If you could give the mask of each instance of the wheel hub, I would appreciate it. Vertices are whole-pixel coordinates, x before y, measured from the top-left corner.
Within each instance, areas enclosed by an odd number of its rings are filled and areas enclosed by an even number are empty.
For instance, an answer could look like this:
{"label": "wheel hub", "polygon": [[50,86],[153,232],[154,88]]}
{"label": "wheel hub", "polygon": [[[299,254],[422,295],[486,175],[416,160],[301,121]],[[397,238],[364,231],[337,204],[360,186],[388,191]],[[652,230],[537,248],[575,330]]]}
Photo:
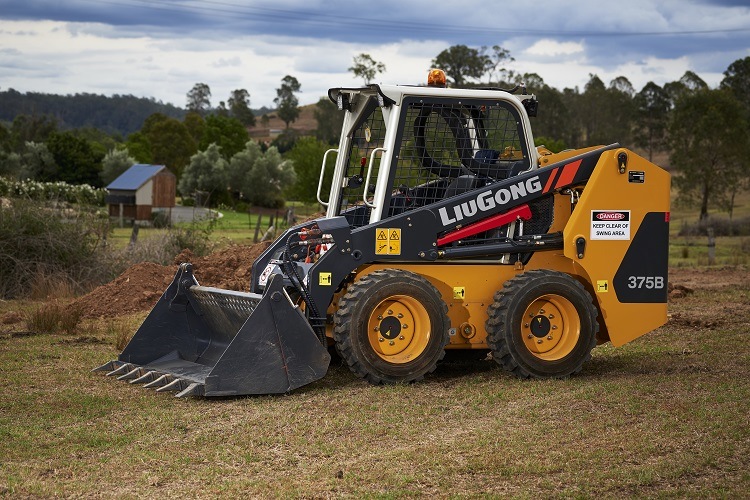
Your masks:
{"label": "wheel hub", "polygon": [[408,296],[397,295],[384,300],[372,311],[368,324],[370,343],[376,353],[383,359],[389,362],[398,364],[407,362],[419,356],[425,348],[430,336],[429,332],[430,324],[427,312],[419,302]]}
{"label": "wheel hub", "polygon": [[530,353],[537,357],[547,360],[559,359],[569,354],[576,344],[580,331],[580,320],[574,307],[566,298],[555,294],[551,294],[540,297],[532,302],[526,309],[521,327],[521,333],[524,344]]}
{"label": "wheel hub", "polygon": [[547,317],[540,314],[533,318],[530,324],[530,329],[532,334],[537,338],[543,338],[549,335],[551,328],[551,322]]}
{"label": "wheel hub", "polygon": [[396,339],[399,335],[402,329],[401,321],[395,317],[391,316],[386,316],[388,317],[384,317],[380,323],[379,328],[380,335],[386,339],[391,340]]}

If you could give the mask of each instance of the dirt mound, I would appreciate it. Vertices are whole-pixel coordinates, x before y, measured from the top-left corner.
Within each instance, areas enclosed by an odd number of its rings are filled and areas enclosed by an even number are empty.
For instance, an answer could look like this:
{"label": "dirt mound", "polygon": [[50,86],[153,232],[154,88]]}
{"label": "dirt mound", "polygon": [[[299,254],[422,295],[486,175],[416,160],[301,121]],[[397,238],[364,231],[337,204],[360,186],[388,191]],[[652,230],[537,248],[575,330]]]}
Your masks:
{"label": "dirt mound", "polygon": [[173,266],[164,266],[153,263],[141,263],[130,267],[121,275],[110,283],[100,286],[88,294],[77,299],[73,304],[81,307],[86,318],[107,318],[150,310],[173,279],[179,263],[189,262],[193,264],[194,273],[201,285],[247,292],[249,286],[252,262],[269,246],[268,241],[250,246],[232,245],[207,256],[196,258],[190,250],[184,250],[174,258]]}

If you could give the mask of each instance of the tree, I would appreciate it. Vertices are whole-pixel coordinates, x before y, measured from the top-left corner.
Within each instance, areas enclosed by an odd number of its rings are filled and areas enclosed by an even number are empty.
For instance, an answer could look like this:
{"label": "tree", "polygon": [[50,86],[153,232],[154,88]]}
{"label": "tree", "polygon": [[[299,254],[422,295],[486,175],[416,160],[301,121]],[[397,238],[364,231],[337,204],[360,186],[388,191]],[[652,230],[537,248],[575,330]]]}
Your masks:
{"label": "tree", "polygon": [[295,93],[300,91],[301,85],[295,77],[288,75],[282,79],[281,86],[276,89],[277,97],[273,100],[277,107],[277,115],[285,122],[286,128],[298,118],[300,111],[298,107],[298,100]]}
{"label": "tree", "polygon": [[678,100],[672,114],[669,129],[669,143],[671,150],[671,164],[680,172],[673,180],[679,191],[679,200],[700,205],[700,221],[707,219],[709,205],[715,204],[731,212],[734,198],[743,178],[748,178],[744,152],[750,147],[747,131],[748,125],[742,109],[733,94],[724,89],[714,90],[700,90],[682,95]]}
{"label": "tree", "polygon": [[138,163],[149,164],[153,164],[151,149],[151,144],[148,135],[140,130],[129,135],[125,143],[125,145],[131,155],[136,159]]}
{"label": "tree", "polygon": [[58,180],[73,184],[88,184],[95,187],[101,187],[101,181],[99,175],[103,155],[95,153],[88,141],[70,132],[55,132],[48,139],[47,146],[57,165],[58,169],[55,179],[40,179],[44,180]]}
{"label": "tree", "polygon": [[165,165],[179,178],[192,156],[197,150],[197,145],[183,123],[176,119],[164,117],[164,119],[153,123],[144,128],[151,147],[151,155],[152,163]]}
{"label": "tree", "polygon": [[631,82],[624,76],[620,76],[615,78],[610,82],[609,86],[609,90],[623,94],[629,98],[632,98],[635,94],[635,90]]}
{"label": "tree", "polygon": [[248,186],[246,179],[248,173],[257,160],[264,154],[260,146],[256,141],[248,140],[245,145],[244,149],[234,154],[228,164],[228,186],[237,198],[247,200],[247,193],[254,189],[252,186]]}
{"label": "tree", "polygon": [[250,95],[246,89],[238,89],[237,90],[233,90],[228,101],[229,110],[232,117],[236,119],[246,126],[255,126],[255,117],[250,107]]}
{"label": "tree", "polygon": [[[570,114],[563,101],[561,92],[547,85],[540,76],[534,73],[526,73],[517,78],[526,83],[529,92],[533,92],[537,97],[540,103],[543,103],[535,120],[533,130],[536,144],[545,144],[549,148],[553,140],[555,145],[564,144],[571,125]],[[542,143],[535,139],[539,136],[545,137],[546,141]]]}
{"label": "tree", "polygon": [[368,54],[362,53],[353,58],[353,66],[349,67],[348,70],[353,73],[355,77],[363,79],[365,85],[369,85],[378,73],[379,74],[385,72],[386,66],[381,62],[376,61]]}
{"label": "tree", "polygon": [[0,150],[0,176],[7,176],[13,178],[17,178],[21,177],[22,163],[21,156],[17,153],[12,152],[10,153]]}
{"label": "tree", "polygon": [[221,154],[219,146],[212,144],[204,151],[198,152],[190,158],[190,162],[185,169],[178,183],[178,189],[183,196],[200,197],[207,206],[213,193],[225,190],[228,185],[228,163]]}
{"label": "tree", "polygon": [[244,199],[253,205],[271,207],[281,207],[284,203],[282,191],[295,182],[295,173],[291,162],[284,160],[276,148],[271,147],[263,154],[255,141],[248,141],[245,149],[232,157],[229,169],[231,173],[230,177],[241,184],[232,187],[236,189],[239,187]]}
{"label": "tree", "polygon": [[[317,202],[317,188],[321,171],[322,161],[325,151],[331,148],[328,144],[312,137],[302,137],[296,142],[294,147],[284,156],[293,163],[297,181],[286,190],[287,196],[291,200],[313,203]],[[326,173],[323,183],[322,196],[325,201],[332,183],[334,155],[329,155]]]}
{"label": "tree", "polygon": [[10,128],[10,135],[9,142],[11,151],[22,154],[25,148],[26,142],[32,142],[41,143],[46,142],[51,135],[57,131],[57,120],[51,116],[43,115],[28,115],[20,114],[15,117]]}
{"label": "tree", "polygon": [[[507,62],[512,62],[516,60],[510,55],[510,51],[498,45],[493,45],[491,55],[485,57],[485,71],[488,76],[488,80],[490,83],[495,82],[499,83],[502,81],[508,80],[512,72],[502,67]],[[481,47],[480,51],[483,55],[486,49],[487,48]],[[526,85],[530,85],[528,81],[526,81]],[[494,77],[497,73],[497,78]]]}
{"label": "tree", "polygon": [[11,138],[11,134],[8,128],[0,121],[0,152],[10,153],[12,151]]}
{"label": "tree", "polygon": [[203,116],[211,107],[210,101],[211,95],[210,87],[204,83],[196,83],[193,87],[187,94],[187,104],[186,106],[188,110],[196,112]]}
{"label": "tree", "polygon": [[738,59],[731,64],[724,73],[724,78],[719,85],[722,88],[730,89],[738,100],[743,106],[747,114],[747,117],[750,121],[750,56],[740,59]]}
{"label": "tree", "polygon": [[200,144],[205,128],[205,122],[203,118],[199,113],[190,111],[185,116],[183,122],[190,135],[196,144]]}
{"label": "tree", "polygon": [[244,149],[245,145],[249,138],[246,127],[238,120],[232,117],[217,115],[210,115],[205,120],[205,126],[202,134],[202,138],[198,146],[200,150],[204,150],[212,143],[217,144],[220,148],[223,157],[228,160],[234,155]]}
{"label": "tree", "polygon": [[652,161],[654,152],[661,150],[665,144],[670,104],[669,97],[665,90],[653,82],[648,82],[634,99],[636,117],[634,134],[635,144],[648,152],[648,159]]}
{"label": "tree", "polygon": [[338,110],[337,106],[327,98],[321,98],[316,104],[314,111],[314,115],[318,125],[314,135],[320,140],[330,144],[336,144],[339,142],[344,114]]}
{"label": "tree", "polygon": [[492,60],[478,49],[471,48],[465,45],[454,45],[440,52],[436,58],[432,60],[431,65],[436,68],[443,69],[454,86],[459,87],[463,86],[467,83],[467,79],[479,79],[492,66]]}
{"label": "tree", "polygon": [[58,179],[59,169],[52,154],[45,143],[26,142],[25,152],[21,156],[21,168],[18,176],[23,179],[32,179],[42,181],[52,181]]}
{"label": "tree", "polygon": [[709,88],[706,82],[699,77],[698,75],[691,71],[686,71],[684,75],[677,81],[673,82],[669,82],[664,85],[664,89],[669,96],[670,100],[670,107],[674,107],[678,99],[687,94],[693,94],[699,91],[706,90]]}
{"label": "tree", "polygon": [[107,153],[102,161],[102,169],[100,176],[104,186],[108,185],[133,165],[137,163],[135,159],[131,157],[126,147],[121,149],[112,149]]}

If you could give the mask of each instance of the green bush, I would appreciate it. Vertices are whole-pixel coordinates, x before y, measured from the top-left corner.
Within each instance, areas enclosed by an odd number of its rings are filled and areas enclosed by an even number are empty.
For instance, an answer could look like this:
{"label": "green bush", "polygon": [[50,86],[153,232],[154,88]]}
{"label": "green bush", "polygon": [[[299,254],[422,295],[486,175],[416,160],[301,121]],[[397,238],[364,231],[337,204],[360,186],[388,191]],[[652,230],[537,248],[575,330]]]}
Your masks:
{"label": "green bush", "polygon": [[40,276],[72,283],[78,292],[93,284],[98,284],[108,277],[108,267],[102,264],[101,244],[103,237],[109,230],[109,221],[97,217],[96,213],[65,205],[54,208],[44,204],[24,199],[15,199],[9,204],[0,205],[0,298],[17,298],[30,296]]}

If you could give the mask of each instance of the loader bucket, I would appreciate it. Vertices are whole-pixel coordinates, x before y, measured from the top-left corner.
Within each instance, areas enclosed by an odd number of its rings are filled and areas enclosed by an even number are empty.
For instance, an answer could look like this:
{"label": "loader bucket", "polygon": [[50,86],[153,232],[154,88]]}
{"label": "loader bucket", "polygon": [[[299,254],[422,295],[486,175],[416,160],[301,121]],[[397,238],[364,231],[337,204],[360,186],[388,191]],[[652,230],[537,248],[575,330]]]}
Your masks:
{"label": "loader bucket", "polygon": [[177,396],[216,396],[285,393],[319,379],[325,375],[330,361],[330,356],[299,309],[294,305],[283,288],[283,278],[279,275],[272,276],[263,295],[231,291],[199,286],[190,264],[182,264],[174,279],[118,358],[94,369],[133,383],[142,383],[159,391],[178,391]]}

